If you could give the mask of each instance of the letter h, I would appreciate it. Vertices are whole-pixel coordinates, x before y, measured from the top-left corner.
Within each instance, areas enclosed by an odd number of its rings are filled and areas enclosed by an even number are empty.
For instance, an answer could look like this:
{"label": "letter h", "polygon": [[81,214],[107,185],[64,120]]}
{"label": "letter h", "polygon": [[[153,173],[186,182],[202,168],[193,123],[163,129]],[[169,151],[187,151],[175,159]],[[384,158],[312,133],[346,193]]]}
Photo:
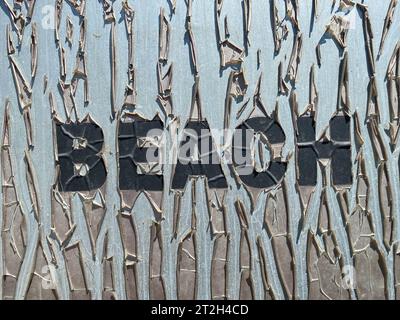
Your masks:
{"label": "letter h", "polygon": [[330,140],[324,139],[316,141],[315,124],[314,118],[307,116],[297,118],[297,159],[298,181],[300,186],[315,186],[317,182],[317,159],[331,159],[331,172],[332,182],[335,186],[352,184],[351,142],[350,133],[350,116],[334,116],[330,121]]}

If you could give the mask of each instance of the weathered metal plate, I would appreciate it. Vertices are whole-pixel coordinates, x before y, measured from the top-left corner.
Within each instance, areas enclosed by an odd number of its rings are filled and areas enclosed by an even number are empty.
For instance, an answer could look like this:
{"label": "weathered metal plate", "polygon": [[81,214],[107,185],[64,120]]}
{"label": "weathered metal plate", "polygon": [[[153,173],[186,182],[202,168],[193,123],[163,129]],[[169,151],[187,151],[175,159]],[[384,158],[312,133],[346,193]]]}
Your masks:
{"label": "weathered metal plate", "polygon": [[[267,0],[98,0],[0,0],[0,110],[1,120],[0,197],[0,298],[5,299],[395,299],[400,297],[399,141],[400,47],[397,36],[400,25],[400,5],[397,0]],[[197,149],[188,156],[182,149],[193,138]]]}

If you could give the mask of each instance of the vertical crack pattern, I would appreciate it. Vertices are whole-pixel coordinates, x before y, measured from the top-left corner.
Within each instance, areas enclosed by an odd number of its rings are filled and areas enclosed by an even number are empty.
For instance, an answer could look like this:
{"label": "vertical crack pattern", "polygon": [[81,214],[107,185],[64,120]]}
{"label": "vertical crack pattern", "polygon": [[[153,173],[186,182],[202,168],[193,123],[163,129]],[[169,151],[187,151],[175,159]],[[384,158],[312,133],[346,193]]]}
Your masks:
{"label": "vertical crack pattern", "polygon": [[[117,0],[1,0],[0,5],[0,29],[4,34],[0,41],[0,110],[1,120],[0,181],[0,299],[398,299],[400,295],[399,203],[400,197],[399,133],[400,121],[400,43],[395,35],[400,25],[398,0],[367,0],[313,1],[195,0]],[[188,156],[180,149],[195,135],[195,155]],[[251,137],[244,146],[237,143],[246,138],[240,130],[250,131]],[[213,158],[217,162],[208,164],[201,161]],[[205,140],[212,150],[203,150]],[[150,162],[146,157],[151,152],[154,157]]]}

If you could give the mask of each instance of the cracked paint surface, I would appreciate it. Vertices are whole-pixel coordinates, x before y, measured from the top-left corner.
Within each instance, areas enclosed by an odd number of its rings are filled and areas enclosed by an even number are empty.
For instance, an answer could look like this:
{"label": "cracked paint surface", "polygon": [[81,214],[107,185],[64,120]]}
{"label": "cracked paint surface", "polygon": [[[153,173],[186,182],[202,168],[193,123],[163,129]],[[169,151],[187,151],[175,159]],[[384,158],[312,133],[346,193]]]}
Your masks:
{"label": "cracked paint surface", "polygon": [[[400,47],[396,34],[400,21],[400,7],[397,0],[312,0],[201,0],[0,0],[0,145],[0,170],[2,187],[0,191],[0,298],[6,299],[395,299],[400,297],[399,200],[399,76]],[[160,148],[159,155],[166,162],[161,166],[137,162],[135,175],[150,175],[163,182],[156,188],[122,187],[123,157],[130,158],[121,141],[132,137],[123,131],[138,120],[148,123],[156,121],[164,127],[165,143],[162,147],[157,137],[134,135],[139,148]],[[187,176],[187,182],[178,184],[173,179],[179,167],[173,163],[187,126],[208,128],[220,162],[217,175],[200,175],[202,168]],[[224,162],[233,155],[230,132],[217,136],[212,129],[234,129],[241,126],[252,128],[256,134],[251,144],[253,173],[263,182],[262,174],[270,169],[271,182],[262,186],[245,183],[237,166]],[[316,177],[303,183],[298,163],[306,146],[314,150]],[[332,145],[337,149],[348,149],[352,167],[341,170],[340,161],[330,160],[328,149]],[[63,160],[92,157],[87,166],[73,164],[65,173]],[[313,137],[303,140],[303,119],[311,120]],[[336,132],[331,119],[348,123],[347,130]],[[339,179],[334,173],[341,171],[350,179]],[[105,174],[90,175],[94,167]],[[223,176],[221,187],[212,187]],[[281,164],[280,171],[272,164]]]}

